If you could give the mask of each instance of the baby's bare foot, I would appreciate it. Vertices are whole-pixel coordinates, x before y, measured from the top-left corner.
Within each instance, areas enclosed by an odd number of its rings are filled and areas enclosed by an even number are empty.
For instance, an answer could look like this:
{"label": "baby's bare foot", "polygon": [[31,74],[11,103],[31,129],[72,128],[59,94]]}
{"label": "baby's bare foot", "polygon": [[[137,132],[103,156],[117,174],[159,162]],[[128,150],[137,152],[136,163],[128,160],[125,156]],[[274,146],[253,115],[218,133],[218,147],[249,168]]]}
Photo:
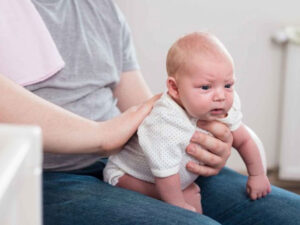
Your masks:
{"label": "baby's bare foot", "polygon": [[197,212],[201,214],[203,213],[202,209],[201,198],[200,190],[199,186],[194,183],[191,184],[191,185],[186,188],[183,192],[185,201],[196,209],[196,213]]}

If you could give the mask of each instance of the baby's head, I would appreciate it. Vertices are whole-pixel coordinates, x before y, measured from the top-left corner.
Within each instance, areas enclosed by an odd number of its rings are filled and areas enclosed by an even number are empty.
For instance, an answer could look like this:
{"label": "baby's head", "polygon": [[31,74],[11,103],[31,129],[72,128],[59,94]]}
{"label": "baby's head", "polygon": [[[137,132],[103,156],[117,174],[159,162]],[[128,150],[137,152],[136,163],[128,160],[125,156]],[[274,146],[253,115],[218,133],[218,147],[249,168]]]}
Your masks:
{"label": "baby's head", "polygon": [[222,43],[214,36],[210,34],[202,32],[196,32],[187,35],[181,38],[174,43],[169,50],[166,63],[168,76],[167,82],[168,94],[180,105],[185,109],[190,116],[204,120],[213,120],[217,118],[225,117],[233,102],[234,67],[232,58]]}

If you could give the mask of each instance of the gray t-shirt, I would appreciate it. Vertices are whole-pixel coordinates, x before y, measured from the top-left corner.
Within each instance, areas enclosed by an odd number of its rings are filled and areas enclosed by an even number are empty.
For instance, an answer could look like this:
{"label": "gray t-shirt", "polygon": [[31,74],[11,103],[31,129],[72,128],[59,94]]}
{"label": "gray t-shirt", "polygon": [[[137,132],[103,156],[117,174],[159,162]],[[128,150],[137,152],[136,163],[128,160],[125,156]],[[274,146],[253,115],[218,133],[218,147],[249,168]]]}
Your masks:
{"label": "gray t-shirt", "polygon": [[[139,69],[137,62],[129,28],[122,14],[115,4],[109,0],[32,0],[35,6],[42,17],[54,40],[60,53],[65,61],[66,66],[54,76],[45,81],[32,85],[26,86],[26,88],[41,97],[68,110],[81,116],[92,120],[99,121],[111,119],[120,113],[116,105],[116,100],[113,95],[113,88],[119,80],[121,72]],[[91,164],[100,158],[95,155],[71,155],[49,154],[44,154],[44,169],[49,170],[64,171],[82,168]]]}

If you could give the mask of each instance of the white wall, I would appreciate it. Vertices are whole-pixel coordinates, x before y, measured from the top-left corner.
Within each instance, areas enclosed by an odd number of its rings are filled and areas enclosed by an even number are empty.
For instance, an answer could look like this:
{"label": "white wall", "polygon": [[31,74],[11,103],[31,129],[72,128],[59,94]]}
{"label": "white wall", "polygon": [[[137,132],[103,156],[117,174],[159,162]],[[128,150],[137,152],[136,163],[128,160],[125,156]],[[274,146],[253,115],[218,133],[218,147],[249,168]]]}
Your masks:
{"label": "white wall", "polygon": [[[209,0],[174,0],[170,1],[158,0],[115,0],[125,14],[132,31],[139,61],[145,78],[153,92],[159,92],[165,89],[166,72],[165,67],[165,57],[169,46],[181,35],[198,30],[205,30],[216,34],[226,46],[231,53],[235,61],[238,81],[236,86],[243,104],[244,122],[252,128],[263,141],[266,151],[269,168],[278,165],[278,138],[277,134],[278,126],[281,84],[281,53],[280,48],[271,42],[270,38],[275,31],[287,25],[294,25],[300,22],[300,2],[295,0],[276,1],[266,0],[239,1],[229,0],[225,1]],[[240,168],[241,162],[234,156],[230,164],[234,168]]]}

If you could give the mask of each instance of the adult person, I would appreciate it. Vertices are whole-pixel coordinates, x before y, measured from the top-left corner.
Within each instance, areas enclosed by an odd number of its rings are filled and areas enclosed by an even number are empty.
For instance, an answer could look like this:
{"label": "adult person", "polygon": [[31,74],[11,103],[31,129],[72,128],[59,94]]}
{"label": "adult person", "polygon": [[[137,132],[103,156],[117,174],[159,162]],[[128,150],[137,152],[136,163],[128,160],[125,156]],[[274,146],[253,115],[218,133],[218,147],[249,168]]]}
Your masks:
{"label": "adult person", "polygon": [[[0,75],[0,93],[1,122],[32,123],[40,125],[43,131],[45,153],[43,183],[43,212],[45,225],[75,224],[221,224],[299,224],[300,201],[299,196],[274,187],[271,194],[265,199],[252,202],[243,194],[246,178],[228,169],[222,169],[229,155],[232,139],[230,132],[224,125],[216,122],[200,124],[202,128],[212,133],[217,139],[200,133],[195,133],[192,144],[188,145],[188,153],[204,163],[204,167],[190,162],[186,168],[202,176],[197,181],[203,190],[202,201],[206,216],[197,214],[127,190],[113,187],[103,182],[101,174],[105,164],[95,153],[104,153],[111,154],[112,150],[121,146],[136,129],[140,121],[151,108],[152,102],[120,115],[123,111],[148,99],[152,96],[142,78],[134,55],[134,51],[128,27],[122,15],[110,0],[32,0],[47,26],[66,64],[65,68],[50,78],[37,84],[26,86],[35,96]],[[204,178],[209,175],[215,175],[221,171],[217,176]],[[224,182],[230,178],[231,182]]]}

